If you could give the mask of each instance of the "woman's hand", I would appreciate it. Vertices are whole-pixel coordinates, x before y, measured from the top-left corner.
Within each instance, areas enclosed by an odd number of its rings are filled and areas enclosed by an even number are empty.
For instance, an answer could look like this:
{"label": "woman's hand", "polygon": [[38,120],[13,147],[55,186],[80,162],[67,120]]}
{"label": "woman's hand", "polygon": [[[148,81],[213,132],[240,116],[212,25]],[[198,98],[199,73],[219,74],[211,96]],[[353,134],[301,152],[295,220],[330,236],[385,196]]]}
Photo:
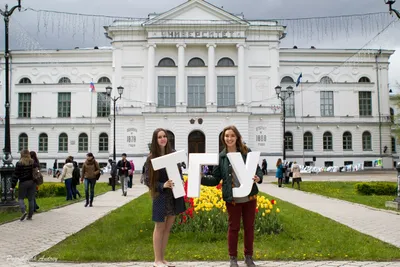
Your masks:
{"label": "woman's hand", "polygon": [[260,176],[259,178],[256,174],[253,178],[254,183],[258,183],[260,180]]}
{"label": "woman's hand", "polygon": [[169,181],[165,182],[163,187],[166,188],[171,188],[172,189],[174,185],[174,184],[172,180],[167,180]]}

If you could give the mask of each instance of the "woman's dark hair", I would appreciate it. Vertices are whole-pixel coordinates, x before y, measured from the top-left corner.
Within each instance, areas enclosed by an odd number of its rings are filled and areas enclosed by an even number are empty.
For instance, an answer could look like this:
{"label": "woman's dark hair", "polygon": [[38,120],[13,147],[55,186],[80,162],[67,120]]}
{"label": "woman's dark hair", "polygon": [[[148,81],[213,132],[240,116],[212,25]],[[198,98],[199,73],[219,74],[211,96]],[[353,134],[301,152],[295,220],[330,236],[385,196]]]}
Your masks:
{"label": "woman's dark hair", "polygon": [[237,149],[243,154],[247,154],[248,152],[248,148],[243,142],[241,134],[235,126],[231,125],[224,128],[223,131],[221,135],[221,140],[224,145],[225,149],[227,148],[224,137],[225,136],[225,132],[229,130],[232,130],[236,136],[237,137],[236,144]]}
{"label": "woman's dark hair", "polygon": [[[151,146],[150,147],[150,154],[147,160],[148,166],[152,166],[151,163],[151,159],[156,158],[160,156],[168,154],[172,152],[172,150],[168,140],[165,149],[164,153],[163,155],[161,149],[158,143],[158,136],[159,132],[163,132],[167,137],[167,131],[161,128],[157,128],[153,133]],[[153,167],[149,168],[149,185],[151,196],[154,198],[157,194],[156,190],[159,179],[159,173],[158,171],[154,171]]]}
{"label": "woman's dark hair", "polygon": [[282,164],[282,162],[281,158],[278,158],[276,165],[276,167],[277,167]]}
{"label": "woman's dark hair", "polygon": [[73,157],[72,156],[68,156],[65,161],[65,163],[72,163],[73,161]]}
{"label": "woman's dark hair", "polygon": [[37,155],[35,151],[31,151],[29,152],[30,154],[31,159],[33,159],[34,163],[38,165],[38,166],[40,165],[39,161],[37,157]]}

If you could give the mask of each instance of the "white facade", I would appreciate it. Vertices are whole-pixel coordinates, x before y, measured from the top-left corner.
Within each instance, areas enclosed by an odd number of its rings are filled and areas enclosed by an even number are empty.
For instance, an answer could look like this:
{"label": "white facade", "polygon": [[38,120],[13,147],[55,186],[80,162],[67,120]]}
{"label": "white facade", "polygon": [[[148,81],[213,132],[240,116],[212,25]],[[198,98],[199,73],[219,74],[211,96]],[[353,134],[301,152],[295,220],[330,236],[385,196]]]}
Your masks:
{"label": "white facade", "polygon": [[[117,97],[117,86],[124,86],[123,98],[117,101],[116,126],[116,141],[117,159],[123,151],[132,159],[139,170],[148,152],[148,144],[155,129],[161,127],[174,133],[176,150],[216,153],[219,148],[219,134],[226,125],[236,125],[248,146],[254,151],[260,151],[272,170],[278,157],[282,157],[283,144],[282,112],[274,88],[280,84],[283,88],[294,83],[281,83],[282,78],[289,76],[294,82],[302,72],[302,84],[295,88],[294,115],[286,117],[286,132],[293,135],[293,148],[286,150],[287,159],[308,162],[315,156],[317,166],[322,166],[331,160],[335,166],[342,166],[346,160],[357,164],[383,157],[385,167],[392,167],[391,149],[383,150],[384,146],[391,147],[389,116],[388,73],[388,60],[393,51],[382,51],[375,64],[375,55],[379,51],[369,51],[370,56],[355,66],[335,68],[358,51],[354,50],[318,49],[280,49],[280,38],[284,37],[285,28],[273,21],[249,21],[233,15],[204,1],[192,0],[166,12],[143,21],[118,21],[106,28],[107,34],[112,41],[112,48],[58,51],[12,52],[11,101],[11,145],[14,158],[18,158],[19,137],[23,132],[28,136],[28,149],[39,151],[39,134],[46,133],[48,137],[48,150],[39,154],[39,158],[50,169],[55,158],[62,162],[68,155],[72,155],[81,162],[90,150],[100,162],[106,162],[113,152],[113,116],[97,117],[97,96],[89,91],[89,82],[94,81],[97,92],[105,92],[105,86],[113,86],[113,96]],[[321,115],[321,91],[333,92],[333,113],[329,117]],[[371,92],[371,115],[360,116],[359,103],[359,92]],[[60,93],[70,93],[70,116],[60,118],[58,101]],[[28,118],[21,117],[20,93],[30,93],[31,112]],[[323,134],[328,131],[332,134],[332,149],[323,149]],[[312,148],[303,150],[303,135],[307,132],[312,133]],[[63,133],[68,136],[68,147],[66,152],[60,152],[59,136]],[[87,135],[88,148],[79,152],[79,136],[82,132]],[[347,131],[351,133],[351,149],[343,150],[343,134]],[[367,130],[371,136],[371,147],[363,150],[362,135]],[[333,84],[321,84],[320,79],[326,75],[332,80]],[[197,131],[204,134],[204,141],[189,135]],[[101,141],[100,134],[108,136],[108,149],[104,149],[104,137]],[[69,78],[72,83],[62,84],[58,83],[61,77]],[[97,82],[103,77],[109,78],[111,84]],[[379,124],[378,93],[380,100],[381,125]],[[360,77],[366,77],[371,82],[359,83]],[[20,84],[22,78],[29,78],[31,83]],[[220,66],[233,61],[234,66]],[[173,60],[173,66],[162,65]],[[0,102],[4,103],[3,93]]]}

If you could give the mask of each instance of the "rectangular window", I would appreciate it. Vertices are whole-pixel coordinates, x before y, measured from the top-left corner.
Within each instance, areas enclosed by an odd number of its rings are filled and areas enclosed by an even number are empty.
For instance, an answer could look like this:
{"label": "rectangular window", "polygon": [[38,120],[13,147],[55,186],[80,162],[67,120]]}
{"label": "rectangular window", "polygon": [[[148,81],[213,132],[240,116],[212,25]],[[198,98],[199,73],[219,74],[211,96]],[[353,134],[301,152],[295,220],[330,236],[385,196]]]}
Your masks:
{"label": "rectangular window", "polygon": [[334,116],[334,108],[333,91],[321,91],[320,94],[320,106],[321,116]]}
{"label": "rectangular window", "polygon": [[344,161],[344,166],[351,165],[353,165],[353,161]]}
{"label": "rectangular window", "polygon": [[395,155],[396,151],[396,138],[394,137],[391,138],[391,143],[392,153],[394,153]]}
{"label": "rectangular window", "polygon": [[217,105],[220,107],[231,107],[235,106],[235,77],[233,76],[221,76],[217,77]]}
{"label": "rectangular window", "polygon": [[373,167],[373,162],[371,161],[364,161],[364,167]]}
{"label": "rectangular window", "polygon": [[108,117],[110,114],[110,100],[107,96],[106,92],[100,92],[98,93],[97,94],[97,116],[100,117]]}
{"label": "rectangular window", "polygon": [[333,167],[334,166],[334,162],[332,161],[325,161],[324,163],[325,167]]}
{"label": "rectangular window", "polygon": [[175,107],[176,105],[176,79],[175,77],[163,76],[159,76],[158,79],[158,106],[161,107]]}
{"label": "rectangular window", "polygon": [[372,101],[371,92],[359,92],[359,115],[362,116],[372,116]]}
{"label": "rectangular window", "polygon": [[188,107],[205,107],[205,77],[188,77]]}
{"label": "rectangular window", "polygon": [[31,93],[19,93],[19,101],[18,112],[18,116],[21,118],[30,118],[31,116]]}
{"label": "rectangular window", "polygon": [[286,99],[285,104],[285,117],[294,117],[295,115],[295,104],[294,93],[293,93],[289,96],[290,97]]}
{"label": "rectangular window", "polygon": [[58,93],[58,117],[71,117],[71,93]]}

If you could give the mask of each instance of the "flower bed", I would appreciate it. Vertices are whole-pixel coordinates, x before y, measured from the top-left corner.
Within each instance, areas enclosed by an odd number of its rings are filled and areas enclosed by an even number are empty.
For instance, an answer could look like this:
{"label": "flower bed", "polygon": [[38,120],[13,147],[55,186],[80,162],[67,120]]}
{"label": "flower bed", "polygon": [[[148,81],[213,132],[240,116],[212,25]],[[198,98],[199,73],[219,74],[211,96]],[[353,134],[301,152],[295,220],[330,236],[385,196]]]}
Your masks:
{"label": "flower bed", "polygon": [[[188,208],[185,213],[180,214],[177,218],[177,224],[175,224],[172,230],[175,232],[202,232],[206,231],[211,232],[226,232],[228,225],[228,214],[227,214],[225,202],[222,198],[222,184],[217,185],[219,186],[214,187],[200,186],[200,198],[188,198],[186,194],[184,198]],[[280,209],[276,207],[276,201],[271,199],[271,201],[263,196],[257,196],[257,203],[255,225],[255,231],[259,233],[272,234],[276,234],[282,231],[283,227],[279,219]],[[187,176],[184,177],[185,183],[184,187],[187,195]]]}

